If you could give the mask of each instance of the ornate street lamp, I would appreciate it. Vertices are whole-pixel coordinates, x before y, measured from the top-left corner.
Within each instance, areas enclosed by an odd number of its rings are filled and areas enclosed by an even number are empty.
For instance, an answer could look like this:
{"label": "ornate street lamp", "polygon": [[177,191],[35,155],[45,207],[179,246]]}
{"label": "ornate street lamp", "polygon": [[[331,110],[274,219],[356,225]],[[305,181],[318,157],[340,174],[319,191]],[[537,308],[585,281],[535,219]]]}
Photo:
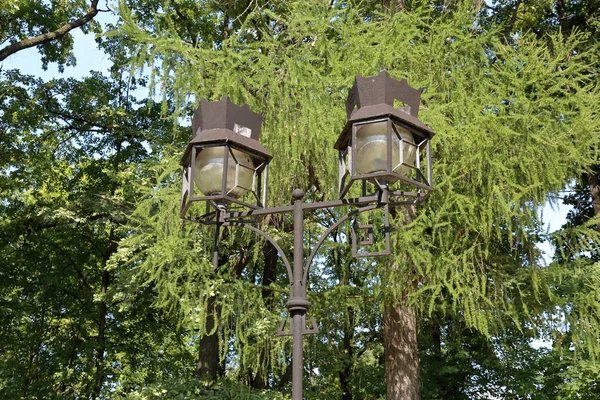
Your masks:
{"label": "ornate street lamp", "polygon": [[[285,329],[286,321],[282,321],[278,334],[292,336],[292,400],[302,400],[303,356],[302,336],[319,332],[313,317],[308,325],[306,315],[311,306],[306,294],[309,268],[318,250],[329,234],[352,218],[352,252],[355,257],[390,255],[389,207],[419,203],[432,191],[430,140],[434,132],[417,119],[420,97],[420,92],[410,87],[405,80],[395,81],[384,71],[375,77],[365,78],[358,76],[346,102],[348,121],[334,146],[339,150],[339,200],[311,203],[303,203],[304,192],[298,188],[293,191],[293,205],[267,208],[267,169],[271,156],[258,141],[262,118],[245,106],[239,107],[231,103],[226,96],[222,101],[210,103],[203,99],[193,118],[193,130],[196,135],[188,145],[182,158],[183,176],[181,219],[216,226],[214,268],[218,268],[218,240],[220,227],[232,226],[246,228],[261,236],[275,247],[286,266],[290,284],[290,298],[286,305],[290,315],[289,331]],[[294,247],[292,264],[274,239],[253,224],[262,216],[288,212],[294,213]],[[350,210],[321,235],[308,258],[304,260],[304,213],[320,209],[346,207]],[[374,225],[357,223],[357,214],[378,209],[384,210],[384,228],[385,250],[376,252],[363,251],[363,247],[374,245]],[[348,198],[353,183],[361,182],[359,197]],[[195,202],[206,202],[206,209],[195,216],[198,209],[191,206]],[[395,101],[404,102],[406,106],[395,108]],[[362,239],[361,231],[367,231],[368,239]],[[196,189],[201,196],[194,195]]]}
{"label": "ornate street lamp", "polygon": [[[339,152],[339,196],[344,199],[355,181],[362,182],[362,196],[366,195],[367,182],[374,184],[377,189],[387,186],[392,200],[414,203],[420,202],[432,191],[431,174],[430,140],[434,132],[417,118],[420,101],[420,91],[409,86],[406,80],[399,81],[392,79],[386,71],[382,71],[378,76],[366,78],[358,75],[346,101],[346,108],[348,120],[335,145]],[[397,100],[405,105],[398,108],[393,107]]]}
{"label": "ornate street lamp", "polygon": [[[268,164],[272,157],[269,153],[258,141],[260,135],[262,116],[251,111],[247,105],[240,107],[232,103],[228,97],[224,97],[221,101],[209,102],[203,98],[192,119],[192,128],[195,136],[189,143],[184,153],[181,163],[184,169],[181,205],[181,215],[184,216],[193,202],[204,201],[218,209],[225,209],[230,205],[235,204],[249,208],[260,208],[266,205]],[[196,196],[196,190],[200,195]]]}

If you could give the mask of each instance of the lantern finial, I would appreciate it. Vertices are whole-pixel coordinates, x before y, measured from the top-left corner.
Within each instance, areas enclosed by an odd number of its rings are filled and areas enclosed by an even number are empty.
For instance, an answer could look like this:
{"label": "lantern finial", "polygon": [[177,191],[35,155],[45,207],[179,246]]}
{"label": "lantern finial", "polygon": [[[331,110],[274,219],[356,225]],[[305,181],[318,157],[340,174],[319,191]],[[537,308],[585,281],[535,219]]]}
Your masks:
{"label": "lantern finial", "polygon": [[394,107],[394,101],[397,100],[406,104],[405,111],[416,118],[418,114],[421,92],[409,86],[407,80],[403,79],[399,81],[391,78],[387,71],[381,71],[378,76],[370,77],[363,77],[357,74],[353,87],[350,89],[346,104],[347,117],[350,118],[354,112],[363,107],[384,104]]}

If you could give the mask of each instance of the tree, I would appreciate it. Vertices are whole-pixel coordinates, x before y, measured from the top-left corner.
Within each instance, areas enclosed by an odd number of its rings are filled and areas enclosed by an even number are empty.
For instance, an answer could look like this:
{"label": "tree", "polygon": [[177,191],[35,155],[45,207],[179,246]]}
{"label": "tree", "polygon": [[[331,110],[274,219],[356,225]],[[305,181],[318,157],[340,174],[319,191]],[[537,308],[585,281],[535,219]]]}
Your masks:
{"label": "tree", "polygon": [[0,35],[0,43],[9,43],[0,49],[0,61],[22,50],[36,46],[42,55],[42,64],[45,69],[49,62],[57,62],[60,70],[66,65],[74,65],[75,61],[72,51],[73,41],[70,31],[79,27],[86,32],[100,32],[100,25],[93,20],[101,10],[98,7],[99,0],[91,0],[88,6],[86,1],[81,0],[70,2],[53,2],[49,4],[43,1],[3,0],[0,4],[0,24],[6,28]]}
{"label": "tree", "polygon": [[[127,272],[115,269],[112,263],[126,218],[136,194],[128,183],[132,176],[128,166],[140,163],[149,156],[148,140],[153,139],[153,151],[160,151],[161,135],[168,135],[170,125],[154,118],[161,106],[154,103],[136,103],[127,93],[126,82],[112,80],[97,73],[83,80],[58,79],[45,82],[15,71],[3,71],[1,84],[2,166],[2,244],[0,251],[3,261],[1,293],[3,299],[1,336],[3,342],[0,393],[5,397],[59,397],[98,396],[117,383],[126,387],[129,380],[137,383],[134,371],[144,368],[143,354],[155,359],[158,352],[170,349],[185,354],[185,349],[168,326],[168,318],[147,312],[154,296],[150,287],[138,288],[118,284],[120,291],[111,293],[110,288],[116,278]],[[145,365],[144,375],[157,375],[161,361]],[[153,341],[161,342],[170,337],[176,341],[161,349],[150,345]]]}
{"label": "tree", "polygon": [[[463,321],[464,326],[488,337],[500,336],[510,320],[518,330],[531,323],[546,326],[547,321],[540,317],[555,300],[552,290],[545,290],[549,278],[540,267],[540,255],[534,244],[540,239],[538,207],[594,161],[598,130],[593,118],[597,93],[587,80],[590,53],[581,47],[582,35],[551,35],[542,41],[526,32],[507,43],[499,33],[503,27],[476,24],[477,14],[463,2],[442,10],[414,4],[410,12],[364,19],[360,11],[337,3],[321,5],[290,2],[283,8],[258,7],[240,16],[241,26],[218,45],[188,46],[169,25],[173,17],[167,9],[159,17],[167,27],[147,26],[125,7],[120,8],[124,19],[122,30],[139,50],[138,68],[146,64],[157,70],[154,84],[163,87],[168,98],[181,99],[188,93],[216,100],[227,93],[235,101],[265,112],[264,143],[274,154],[294,154],[283,169],[273,164],[274,198],[285,198],[294,186],[304,187],[310,199],[332,198],[337,174],[320,160],[336,158],[323,144],[334,140],[343,121],[341,104],[354,74],[372,75],[384,68],[397,77],[407,77],[411,84],[425,89],[423,117],[439,134],[435,143],[436,174],[441,180],[429,201],[397,235],[395,269],[388,269],[386,263],[376,263],[375,269],[381,280],[375,295],[376,305],[387,299],[414,307],[420,315],[436,315]],[[237,344],[231,356],[251,365],[256,361],[243,346],[254,333],[252,325],[237,325],[221,335]],[[232,282],[203,276],[204,288],[198,294],[213,287],[223,296],[232,296],[231,290],[244,290],[244,297],[254,299],[253,279]],[[266,309],[235,303],[244,309],[224,310],[221,314],[222,328],[238,318],[264,315]],[[340,312],[349,323],[339,333],[351,342],[344,345],[346,351],[352,349],[354,311],[346,307]],[[586,337],[586,345],[595,347],[584,326],[577,333]],[[339,382],[347,382],[345,367],[340,365]],[[147,274],[153,274],[157,266],[146,262]],[[290,242],[284,231],[279,233],[285,244]],[[257,264],[249,261],[245,267],[252,271]],[[315,309],[319,307],[319,294],[314,297]],[[598,322],[589,315],[593,327]],[[153,282],[161,287],[158,276]]]}

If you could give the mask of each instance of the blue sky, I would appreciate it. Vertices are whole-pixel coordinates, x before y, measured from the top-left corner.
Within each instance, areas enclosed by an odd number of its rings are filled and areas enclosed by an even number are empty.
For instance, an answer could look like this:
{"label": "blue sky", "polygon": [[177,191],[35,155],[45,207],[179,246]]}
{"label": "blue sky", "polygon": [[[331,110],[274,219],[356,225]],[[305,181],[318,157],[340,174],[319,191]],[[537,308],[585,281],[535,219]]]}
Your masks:
{"label": "blue sky", "polygon": [[[553,232],[561,228],[566,222],[566,217],[571,207],[563,205],[561,201],[555,205],[546,204],[542,211],[542,216],[545,227],[548,232]],[[537,246],[546,254],[545,259],[548,263],[554,252],[550,245],[551,244],[545,241]]]}

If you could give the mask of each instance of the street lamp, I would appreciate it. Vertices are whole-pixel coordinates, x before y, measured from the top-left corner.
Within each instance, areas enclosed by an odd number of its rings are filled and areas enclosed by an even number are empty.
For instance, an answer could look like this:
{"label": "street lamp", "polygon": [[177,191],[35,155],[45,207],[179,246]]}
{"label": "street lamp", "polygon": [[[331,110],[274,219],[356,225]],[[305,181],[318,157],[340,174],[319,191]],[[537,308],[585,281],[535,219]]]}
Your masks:
{"label": "street lamp", "polygon": [[[353,183],[359,181],[363,183],[362,195],[366,194],[366,183],[370,182],[380,189],[387,186],[391,196],[397,199],[415,198],[418,203],[432,191],[431,173],[430,140],[434,132],[417,118],[420,102],[420,91],[409,86],[406,80],[396,81],[386,71],[382,71],[378,76],[366,78],[358,75],[346,101],[346,108],[348,120],[334,147],[339,150],[339,194],[341,199],[347,195]],[[395,108],[395,102],[401,102],[402,107]]]}
{"label": "street lamp", "polygon": [[[218,267],[219,228],[230,226],[246,228],[261,236],[275,247],[287,269],[290,286],[290,298],[286,305],[290,315],[290,330],[285,331],[285,320],[281,323],[278,335],[292,335],[292,400],[302,400],[303,356],[302,335],[318,333],[318,327],[313,317],[307,326],[306,314],[312,305],[306,295],[309,268],[318,250],[329,234],[343,223],[363,212],[379,209],[384,210],[384,230],[385,250],[377,252],[361,251],[364,247],[374,244],[373,225],[351,223],[353,257],[390,255],[389,207],[420,203],[432,191],[430,140],[434,132],[417,118],[421,92],[410,87],[406,80],[396,81],[384,70],[377,76],[368,78],[357,76],[346,102],[348,120],[335,145],[339,152],[339,199],[325,202],[303,203],[304,192],[298,188],[293,191],[293,205],[267,208],[267,178],[268,164],[272,157],[258,141],[262,118],[245,106],[236,106],[226,97],[212,104],[203,99],[192,120],[194,137],[187,146],[181,163],[183,167],[183,182],[180,214],[182,219],[216,227],[213,266]],[[303,241],[305,212],[346,206],[350,210],[323,233],[305,261]],[[294,243],[292,264],[274,239],[254,225],[261,216],[294,212]],[[195,202],[205,202],[204,210],[193,207]],[[368,233],[367,240],[362,240],[364,231]],[[396,107],[395,102],[402,102],[401,107]],[[359,197],[348,196],[357,192]]]}
{"label": "street lamp", "polygon": [[[263,175],[267,176],[268,164],[272,157],[259,141],[262,119],[261,115],[252,112],[247,105],[239,106],[232,103],[228,97],[225,97],[220,101],[210,103],[203,98],[192,119],[192,128],[195,135],[186,148],[181,162],[184,167],[181,206],[181,215],[185,215],[192,203],[198,201],[207,201],[207,207],[211,206],[221,210],[235,204],[251,209],[265,207],[267,194],[266,179],[261,179]],[[199,191],[199,197],[194,194]]]}

